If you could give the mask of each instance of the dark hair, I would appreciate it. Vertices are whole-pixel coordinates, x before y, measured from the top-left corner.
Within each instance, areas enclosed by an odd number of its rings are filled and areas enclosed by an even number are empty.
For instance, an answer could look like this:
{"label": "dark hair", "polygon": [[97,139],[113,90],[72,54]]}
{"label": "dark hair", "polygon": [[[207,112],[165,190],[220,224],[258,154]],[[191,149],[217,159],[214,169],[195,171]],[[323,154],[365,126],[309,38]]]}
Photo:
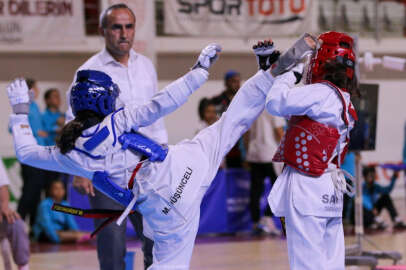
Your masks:
{"label": "dark hair", "polygon": [[119,4],[114,4],[105,9],[100,15],[99,22],[99,27],[101,27],[103,29],[107,28],[107,16],[110,11],[118,9],[128,9],[134,18],[135,19],[136,17],[134,13],[126,4],[122,3],[117,3]]}
{"label": "dark hair", "polygon": [[364,166],[362,173],[364,178],[366,178],[368,174],[373,173],[375,173],[375,166],[366,166],[365,168]]}
{"label": "dark hair", "polygon": [[200,120],[204,120],[204,113],[206,108],[211,105],[215,105],[214,104],[211,99],[206,98],[204,98],[200,100],[198,108],[198,112]]}
{"label": "dark hair", "polygon": [[328,61],[324,63],[323,69],[325,70],[325,74],[323,80],[329,81],[338,87],[345,89],[349,92],[351,96],[356,96],[360,97],[358,79],[356,78],[355,71],[352,79],[349,79],[346,73],[347,67],[341,63],[336,60],[331,60],[333,61]]}
{"label": "dark hair", "polygon": [[65,125],[62,129],[61,133],[56,140],[56,144],[62,154],[65,154],[69,152],[74,149],[76,139],[81,135],[84,130],[101,122],[104,117],[92,111],[88,110],[82,110],[84,111],[79,111],[74,119]]}
{"label": "dark hair", "polygon": [[56,88],[51,88],[47,90],[46,91],[44,95],[44,100],[48,100],[50,97],[53,91],[54,92],[58,92],[60,91]]}
{"label": "dark hair", "polygon": [[51,195],[51,188],[52,188],[54,184],[59,183],[61,183],[65,189],[65,187],[64,182],[59,178],[55,178],[57,179],[52,179],[50,183],[48,185],[47,183],[46,190],[46,197],[50,197]]}
{"label": "dark hair", "polygon": [[36,84],[36,80],[31,78],[26,78],[25,80],[28,87],[28,89],[32,89],[32,87]]}

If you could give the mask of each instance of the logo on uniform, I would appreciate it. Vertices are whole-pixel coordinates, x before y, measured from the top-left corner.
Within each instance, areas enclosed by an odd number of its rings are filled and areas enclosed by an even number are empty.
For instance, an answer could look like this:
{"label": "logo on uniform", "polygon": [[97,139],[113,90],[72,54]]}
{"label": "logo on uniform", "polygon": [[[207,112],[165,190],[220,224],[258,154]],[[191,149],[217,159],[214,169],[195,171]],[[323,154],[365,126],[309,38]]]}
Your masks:
{"label": "logo on uniform", "polygon": [[[187,167],[185,172],[179,184],[176,189],[174,194],[169,198],[170,205],[172,206],[174,205],[181,199],[182,195],[183,192],[191,176],[193,171],[190,167]],[[170,208],[164,207],[164,209],[162,209],[162,212],[166,215],[168,214],[171,209],[171,206]]]}
{"label": "logo on uniform", "polygon": [[339,197],[334,194],[330,195],[329,194],[326,194],[322,195],[322,203],[325,204],[335,204],[339,202]]}

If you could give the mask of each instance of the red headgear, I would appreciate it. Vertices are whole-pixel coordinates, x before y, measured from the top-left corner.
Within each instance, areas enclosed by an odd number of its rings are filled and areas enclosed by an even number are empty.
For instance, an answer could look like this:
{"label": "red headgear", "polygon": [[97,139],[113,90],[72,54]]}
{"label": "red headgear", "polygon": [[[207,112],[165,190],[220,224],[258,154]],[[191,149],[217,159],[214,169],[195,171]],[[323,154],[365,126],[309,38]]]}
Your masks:
{"label": "red headgear", "polygon": [[346,73],[349,79],[353,79],[354,75],[355,62],[356,58],[353,48],[354,42],[352,38],[346,34],[338,32],[331,31],[322,34],[317,38],[322,42],[321,45],[311,60],[307,77],[307,83],[314,83],[318,82],[322,80],[325,74],[324,65],[328,60],[336,60],[346,66]]}

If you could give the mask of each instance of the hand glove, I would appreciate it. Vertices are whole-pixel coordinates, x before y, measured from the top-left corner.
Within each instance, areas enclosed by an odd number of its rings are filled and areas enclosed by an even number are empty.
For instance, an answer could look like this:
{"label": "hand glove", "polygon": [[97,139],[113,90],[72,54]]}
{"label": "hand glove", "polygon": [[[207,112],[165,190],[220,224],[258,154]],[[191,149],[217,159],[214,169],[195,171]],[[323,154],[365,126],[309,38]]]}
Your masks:
{"label": "hand glove", "polygon": [[222,50],[221,46],[218,44],[212,43],[205,47],[201,52],[196,63],[192,68],[192,70],[198,68],[202,68],[206,70],[208,70],[214,63],[217,59],[219,55],[219,54]]}
{"label": "hand glove", "polygon": [[273,63],[277,61],[280,55],[279,51],[275,50],[273,41],[271,40],[266,40],[262,41],[258,41],[258,43],[253,46],[253,50],[256,56],[257,63],[258,65],[258,69],[267,70],[271,67]]}
{"label": "hand glove", "polygon": [[7,88],[8,95],[10,103],[15,114],[28,114],[29,112],[29,105],[30,101],[29,90],[25,80],[22,78],[18,78],[13,81]]}

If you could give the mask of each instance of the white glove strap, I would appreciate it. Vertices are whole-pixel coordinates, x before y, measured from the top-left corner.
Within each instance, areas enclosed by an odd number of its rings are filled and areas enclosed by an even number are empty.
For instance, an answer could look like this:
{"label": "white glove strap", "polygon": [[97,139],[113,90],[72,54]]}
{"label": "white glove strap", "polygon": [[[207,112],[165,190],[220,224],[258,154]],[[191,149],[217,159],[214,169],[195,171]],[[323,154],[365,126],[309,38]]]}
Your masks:
{"label": "white glove strap", "polygon": [[29,103],[20,103],[12,106],[13,113],[18,114],[29,114],[29,105],[30,107]]}

